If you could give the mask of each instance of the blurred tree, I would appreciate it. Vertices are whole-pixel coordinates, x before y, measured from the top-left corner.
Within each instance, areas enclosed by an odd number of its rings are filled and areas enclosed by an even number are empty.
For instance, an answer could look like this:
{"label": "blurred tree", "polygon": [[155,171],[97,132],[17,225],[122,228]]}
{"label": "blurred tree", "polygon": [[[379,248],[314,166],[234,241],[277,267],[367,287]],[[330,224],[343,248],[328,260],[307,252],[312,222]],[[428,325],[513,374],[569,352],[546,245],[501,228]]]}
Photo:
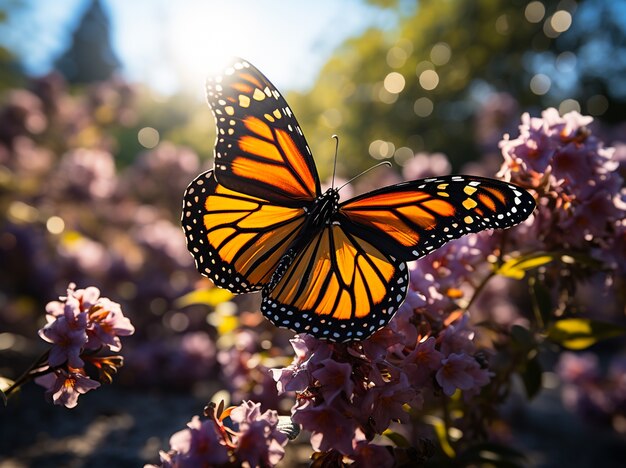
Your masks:
{"label": "blurred tree", "polygon": [[[361,36],[348,40],[326,64],[312,90],[305,95],[293,95],[290,100],[319,161],[329,161],[334,153],[330,135],[337,132],[340,137],[340,173],[350,175],[372,165],[372,159],[394,159],[400,165],[418,151],[442,151],[448,155],[456,169],[463,163],[480,155],[485,149],[476,138],[475,117],[487,101],[497,96],[525,109],[561,105],[563,111],[581,106],[583,111],[599,116],[626,103],[626,93],[614,92],[626,68],[623,46],[626,38],[623,13],[625,1],[589,0],[578,5],[574,0],[551,1],[505,0],[463,0],[451,1],[423,0],[418,3],[388,0],[369,0],[374,4],[390,8],[396,12],[397,24],[384,30],[370,29]],[[592,51],[611,50],[612,54],[597,56]],[[599,25],[604,17],[611,26],[608,30]],[[591,17],[597,18],[595,28],[586,21]],[[488,141],[492,151],[496,141]],[[611,70],[609,77],[601,70]],[[319,164],[324,169],[333,165]]]}
{"label": "blurred tree", "polygon": [[92,0],[91,4],[85,13],[79,25],[73,35],[71,45],[55,62],[55,68],[63,74],[70,83],[83,84],[110,79],[121,64],[111,48],[109,19],[102,7],[100,0]]}
{"label": "blurred tree", "polygon": [[[13,88],[23,83],[24,72],[21,65],[13,53],[9,49],[5,43],[5,41],[0,39],[0,91],[10,88]],[[5,26],[8,21],[8,16],[10,13],[9,5],[3,5],[0,9],[0,26]],[[10,6],[14,9],[20,7],[19,3],[16,3]]]}

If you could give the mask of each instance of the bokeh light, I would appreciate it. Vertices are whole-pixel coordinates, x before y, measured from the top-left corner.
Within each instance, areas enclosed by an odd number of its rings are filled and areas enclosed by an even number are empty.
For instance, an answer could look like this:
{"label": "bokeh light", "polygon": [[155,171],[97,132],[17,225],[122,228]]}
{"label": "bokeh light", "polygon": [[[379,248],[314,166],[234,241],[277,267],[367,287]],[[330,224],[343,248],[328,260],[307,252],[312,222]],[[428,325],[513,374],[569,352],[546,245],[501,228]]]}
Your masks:
{"label": "bokeh light", "polygon": [[400,147],[396,149],[393,157],[395,162],[401,166],[403,166],[414,157],[414,152],[411,148],[404,146],[406,147]]}
{"label": "bokeh light", "polygon": [[547,75],[541,74],[536,74],[531,78],[530,83],[530,88],[533,93],[537,95],[543,95],[547,93],[550,89],[551,85],[551,80]]}
{"label": "bokeh light", "polygon": [[558,109],[560,114],[562,115],[572,111],[580,112],[581,108],[580,104],[577,100],[573,99],[564,99],[559,105]]}
{"label": "bokeh light", "polygon": [[385,87],[383,82],[379,82],[373,87],[372,91],[374,100],[379,101],[386,104],[391,104],[395,103],[398,99],[399,95],[396,93],[392,93],[388,91]]}
{"label": "bokeh light", "polygon": [[524,12],[526,20],[532,23],[538,23],[544,18],[545,12],[545,7],[542,2],[538,1],[531,1],[526,7]]}
{"label": "bokeh light", "polygon": [[433,90],[438,86],[439,82],[439,76],[436,71],[432,70],[424,70],[419,76],[419,82],[423,89],[428,91]]}
{"label": "bokeh light", "polygon": [[510,26],[509,23],[509,19],[507,14],[501,14],[496,20],[495,24],[495,28],[498,33],[502,35],[505,35],[509,33]]}
{"label": "bokeh light", "polygon": [[433,101],[426,97],[421,97],[416,100],[414,104],[414,112],[417,116],[422,117],[428,117],[433,112],[434,106]]}
{"label": "bokeh light", "polygon": [[400,93],[404,88],[406,83],[405,79],[403,75],[397,72],[391,72],[385,77],[384,82],[384,87],[389,93],[396,94]]}
{"label": "bokeh light", "polygon": [[433,64],[440,66],[444,65],[448,63],[451,57],[452,51],[450,47],[447,43],[443,42],[439,42],[433,46],[430,53],[430,57]]}
{"label": "bokeh light", "polygon": [[160,137],[159,132],[155,129],[151,127],[144,127],[138,131],[137,137],[140,144],[144,147],[150,149],[155,147],[158,145]]}
{"label": "bokeh light", "polygon": [[550,19],[550,25],[554,31],[560,34],[568,30],[572,23],[572,15],[567,11],[563,10],[559,10],[552,15]]}
{"label": "bokeh light", "polygon": [[52,234],[60,234],[64,231],[65,227],[65,223],[61,217],[55,216],[51,216],[46,222],[46,227],[48,231]]}
{"label": "bokeh light", "polygon": [[405,49],[399,46],[391,47],[387,53],[386,60],[388,65],[393,68],[399,68],[404,66],[409,55]]}
{"label": "bokeh light", "polygon": [[369,146],[369,154],[375,159],[386,159],[391,158],[394,154],[395,150],[395,146],[393,143],[379,139],[371,142]]}

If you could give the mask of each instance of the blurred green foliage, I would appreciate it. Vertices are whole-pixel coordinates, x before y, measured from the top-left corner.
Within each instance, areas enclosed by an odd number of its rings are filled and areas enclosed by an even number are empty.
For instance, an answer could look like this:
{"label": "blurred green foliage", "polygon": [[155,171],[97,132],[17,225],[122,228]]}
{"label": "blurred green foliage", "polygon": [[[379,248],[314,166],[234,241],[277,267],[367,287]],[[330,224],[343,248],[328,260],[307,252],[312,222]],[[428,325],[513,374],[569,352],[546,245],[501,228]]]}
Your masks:
{"label": "blurred green foliage", "polygon": [[[603,0],[575,1],[469,0],[446,1],[422,0],[415,6],[402,2],[371,0],[374,4],[395,8],[399,25],[387,30],[370,29],[361,36],[347,41],[320,71],[318,80],[310,92],[290,95],[290,101],[314,150],[324,177],[329,175],[333,153],[332,133],[340,136],[339,174],[350,176],[372,165],[372,159],[394,158],[401,164],[406,155],[421,151],[446,153],[455,168],[485,152],[497,150],[493,141],[490,148],[480,148],[476,142],[475,117],[490,95],[503,92],[512,95],[523,110],[556,106],[566,98],[577,100],[585,113],[590,99],[600,100],[601,107],[608,107],[607,116],[618,115],[626,102],[626,95],[610,95],[617,75],[605,76],[599,67],[588,67],[590,60],[598,61],[590,52],[601,43],[624,56],[625,26],[610,13],[624,6],[624,1],[608,2]],[[605,18],[612,27],[610,36],[601,29],[589,30],[588,18]],[[548,80],[548,90],[531,91],[531,79],[541,72],[539,84]],[[567,77],[557,66],[567,58],[575,63]],[[605,66],[624,69],[626,63],[610,63],[607,56],[600,60]],[[591,112],[600,117],[605,112]],[[564,30],[558,33],[551,25]],[[560,83],[565,77],[570,83]]]}

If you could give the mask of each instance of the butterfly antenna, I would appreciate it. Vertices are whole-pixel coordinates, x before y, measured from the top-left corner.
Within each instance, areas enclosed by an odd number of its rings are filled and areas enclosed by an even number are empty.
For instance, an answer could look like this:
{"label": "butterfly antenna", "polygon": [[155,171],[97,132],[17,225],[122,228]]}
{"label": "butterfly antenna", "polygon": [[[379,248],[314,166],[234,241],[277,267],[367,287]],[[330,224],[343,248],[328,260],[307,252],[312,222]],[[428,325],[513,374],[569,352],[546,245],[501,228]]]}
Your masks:
{"label": "butterfly antenna", "polygon": [[336,142],[335,154],[334,159],[333,173],[332,177],[331,188],[334,188],[335,179],[337,163],[338,151],[339,137],[335,134],[333,134],[332,137]]}
{"label": "butterfly antenna", "polygon": [[371,171],[372,170],[377,168],[383,166],[391,167],[393,165],[388,161],[383,161],[363,171],[357,175],[352,178],[337,189],[338,191],[356,179]]}

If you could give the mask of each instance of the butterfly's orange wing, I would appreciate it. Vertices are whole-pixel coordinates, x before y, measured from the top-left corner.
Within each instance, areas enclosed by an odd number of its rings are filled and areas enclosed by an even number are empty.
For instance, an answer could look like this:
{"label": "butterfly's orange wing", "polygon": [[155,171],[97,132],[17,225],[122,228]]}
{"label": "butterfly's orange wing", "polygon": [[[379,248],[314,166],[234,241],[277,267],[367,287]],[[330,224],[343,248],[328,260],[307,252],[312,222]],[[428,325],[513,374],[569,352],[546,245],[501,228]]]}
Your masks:
{"label": "butterfly's orange wing", "polygon": [[341,224],[349,233],[358,233],[374,245],[402,260],[414,260],[424,256],[451,240],[466,234],[494,228],[507,228],[519,223],[528,217],[535,208],[535,201],[529,193],[522,189],[506,182],[474,176],[447,176],[402,183],[384,188],[356,197],[341,204],[339,210]]}
{"label": "butterfly's orange wing", "polygon": [[187,239],[187,245],[194,258],[199,272],[213,280],[215,284],[236,293],[250,292],[258,290],[268,283],[278,264],[288,247],[300,234],[304,221],[304,212],[302,208],[283,207],[274,204],[265,199],[233,191],[218,183],[211,170],[195,178],[186,190],[183,203],[182,225]]}
{"label": "butterfly's orange wing", "polygon": [[182,220],[188,247],[194,257],[198,271],[214,280],[217,285],[236,293],[258,290],[268,283],[278,263],[288,247],[302,233],[306,213],[320,193],[320,184],[311,153],[298,124],[286,102],[276,89],[255,67],[237,58],[220,75],[209,78],[207,82],[207,99],[216,121],[215,169],[194,179],[185,193]]}
{"label": "butterfly's orange wing", "polygon": [[409,280],[407,265],[387,253],[383,246],[375,246],[356,234],[347,232],[338,224],[331,224],[322,229],[302,247],[289,252],[283,260],[270,284],[265,290],[261,309],[265,316],[277,326],[307,333],[322,339],[339,342],[365,339],[388,322],[405,299]]}
{"label": "butterfly's orange wing", "polygon": [[246,61],[237,59],[220,75],[207,80],[207,99],[216,120],[217,128],[215,151],[215,176],[219,183],[232,190],[265,199],[272,203],[283,206],[301,206],[315,199],[320,194],[320,183],[311,152],[297,121],[283,97],[262,73]]}

